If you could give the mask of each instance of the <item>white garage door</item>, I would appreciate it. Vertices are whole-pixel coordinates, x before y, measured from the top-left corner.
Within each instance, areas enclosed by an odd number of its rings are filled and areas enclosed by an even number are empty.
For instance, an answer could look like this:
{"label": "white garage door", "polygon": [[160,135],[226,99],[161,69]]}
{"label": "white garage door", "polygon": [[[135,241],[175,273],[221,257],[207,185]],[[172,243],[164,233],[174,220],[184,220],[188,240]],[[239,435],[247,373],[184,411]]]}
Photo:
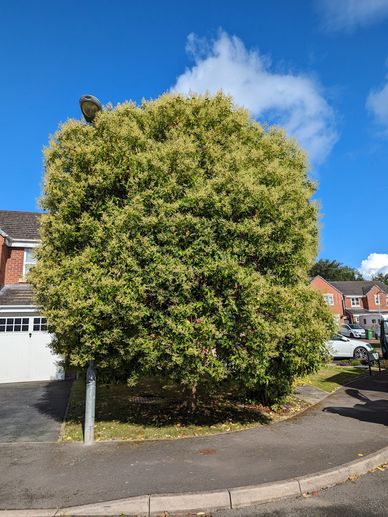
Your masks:
{"label": "white garage door", "polygon": [[0,383],[21,382],[44,380],[59,380],[64,378],[64,372],[59,363],[60,358],[52,353],[48,346],[52,337],[47,331],[46,321],[44,318],[37,316],[32,317],[21,314],[11,315],[0,315]]}

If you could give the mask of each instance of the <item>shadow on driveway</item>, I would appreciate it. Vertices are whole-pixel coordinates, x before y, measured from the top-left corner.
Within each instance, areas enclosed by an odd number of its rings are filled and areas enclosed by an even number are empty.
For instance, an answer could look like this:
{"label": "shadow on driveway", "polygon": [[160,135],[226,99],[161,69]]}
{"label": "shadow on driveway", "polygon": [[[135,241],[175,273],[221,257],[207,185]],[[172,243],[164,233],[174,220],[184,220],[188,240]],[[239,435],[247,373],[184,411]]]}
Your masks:
{"label": "shadow on driveway", "polygon": [[324,408],[323,411],[338,414],[347,417],[356,419],[360,421],[375,423],[387,426],[388,424],[388,399],[383,399],[371,400],[364,394],[357,389],[348,388],[345,391],[348,395],[360,401],[361,403],[356,404],[352,407],[337,407],[333,406]]}
{"label": "shadow on driveway", "polygon": [[72,381],[43,381],[37,382],[4,384],[0,385],[0,443],[17,442],[54,442],[58,439],[65,414],[70,392]]}

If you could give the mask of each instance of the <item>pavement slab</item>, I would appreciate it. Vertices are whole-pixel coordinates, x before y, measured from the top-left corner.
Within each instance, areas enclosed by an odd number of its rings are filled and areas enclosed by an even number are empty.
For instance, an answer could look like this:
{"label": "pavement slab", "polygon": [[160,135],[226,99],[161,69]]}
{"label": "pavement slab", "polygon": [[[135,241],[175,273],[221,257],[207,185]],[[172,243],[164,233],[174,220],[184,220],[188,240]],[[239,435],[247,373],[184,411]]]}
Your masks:
{"label": "pavement slab", "polygon": [[[203,491],[215,491],[284,480],[306,475],[337,467],[375,452],[388,445],[388,370],[356,381],[352,385],[341,389],[312,408],[289,420],[244,431],[210,436],[161,441],[96,443],[93,447],[86,447],[79,443],[46,443],[28,444],[18,443],[0,444],[0,509],[67,507],[138,496]],[[203,454],[203,450],[214,450],[212,455]]]}
{"label": "pavement slab", "polygon": [[309,385],[300,385],[295,390],[295,394],[301,399],[310,404],[315,404],[319,402],[329,395],[328,393],[316,387]]}

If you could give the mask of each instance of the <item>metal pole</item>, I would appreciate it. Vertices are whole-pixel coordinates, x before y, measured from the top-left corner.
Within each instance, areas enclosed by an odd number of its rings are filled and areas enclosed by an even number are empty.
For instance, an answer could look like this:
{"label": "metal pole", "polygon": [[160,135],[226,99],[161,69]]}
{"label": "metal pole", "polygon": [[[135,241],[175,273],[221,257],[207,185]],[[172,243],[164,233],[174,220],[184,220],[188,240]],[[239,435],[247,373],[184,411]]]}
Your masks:
{"label": "metal pole", "polygon": [[96,376],[94,366],[94,361],[90,360],[86,375],[86,387],[85,410],[84,433],[84,445],[92,445],[94,442],[94,433],[95,411],[96,389]]}

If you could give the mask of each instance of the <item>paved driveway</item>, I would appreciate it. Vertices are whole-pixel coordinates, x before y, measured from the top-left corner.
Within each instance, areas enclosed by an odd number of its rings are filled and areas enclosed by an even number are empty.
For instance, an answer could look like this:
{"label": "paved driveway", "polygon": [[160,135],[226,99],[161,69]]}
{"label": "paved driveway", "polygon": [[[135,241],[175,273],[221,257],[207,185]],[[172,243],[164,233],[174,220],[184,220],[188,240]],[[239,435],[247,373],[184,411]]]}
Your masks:
{"label": "paved driveway", "polygon": [[58,439],[65,413],[70,391],[71,381],[58,381],[50,382],[42,381],[39,382],[0,384],[0,443],[11,442],[52,442]]}

